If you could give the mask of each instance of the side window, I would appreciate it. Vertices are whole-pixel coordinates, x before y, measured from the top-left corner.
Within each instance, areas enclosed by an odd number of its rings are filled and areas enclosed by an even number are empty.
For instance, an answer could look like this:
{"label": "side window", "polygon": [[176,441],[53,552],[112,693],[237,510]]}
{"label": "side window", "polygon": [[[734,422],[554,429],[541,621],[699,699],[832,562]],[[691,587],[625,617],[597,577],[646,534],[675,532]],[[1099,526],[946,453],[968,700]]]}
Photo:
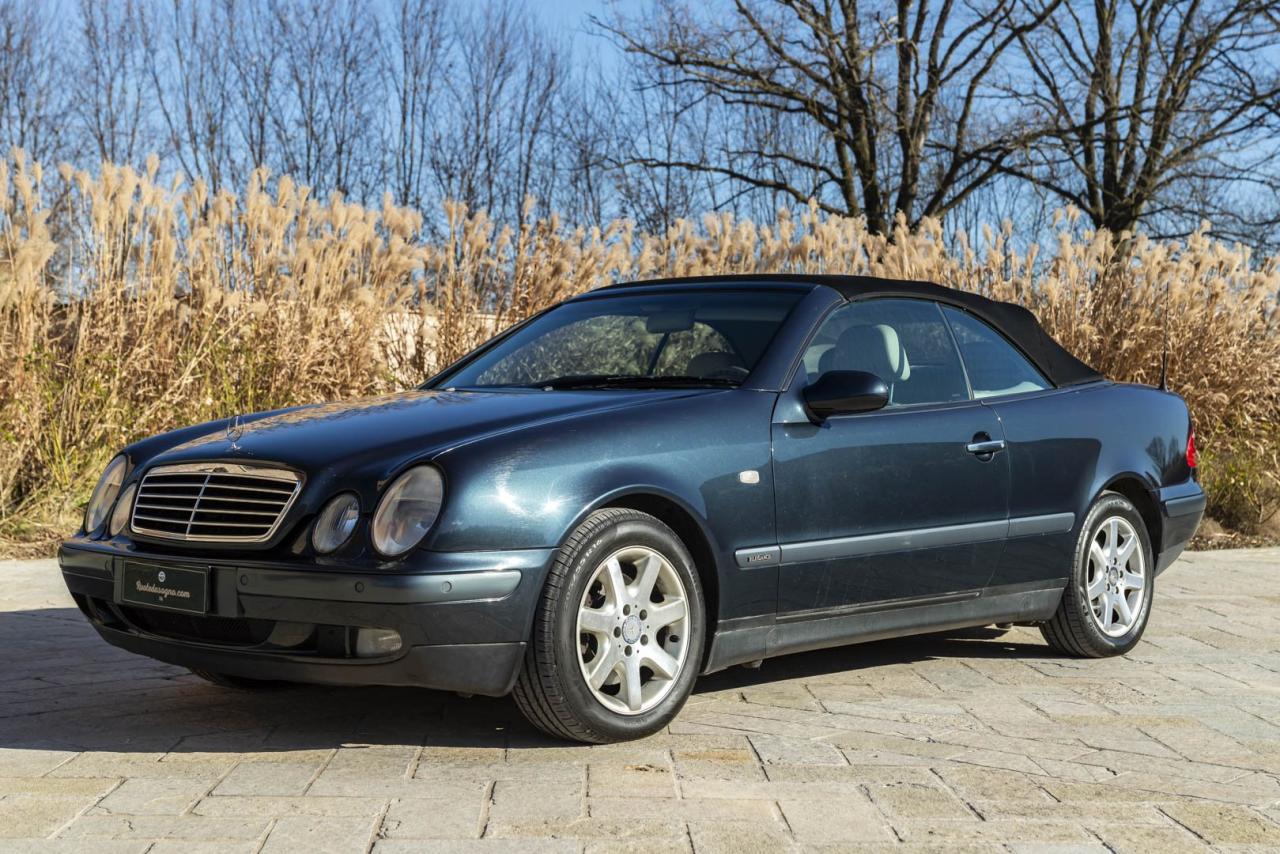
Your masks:
{"label": "side window", "polygon": [[824,322],[804,356],[804,366],[811,382],[831,370],[859,370],[877,374],[890,388],[890,406],[959,401],[969,399],[963,370],[950,333],[937,305],[930,301],[907,299],[873,299],[852,303],[836,310]]}
{"label": "side window", "polygon": [[975,398],[980,398],[1050,389],[1051,385],[1026,357],[1010,344],[1002,335],[982,321],[961,310],[944,305],[943,310],[954,332],[969,378]]}

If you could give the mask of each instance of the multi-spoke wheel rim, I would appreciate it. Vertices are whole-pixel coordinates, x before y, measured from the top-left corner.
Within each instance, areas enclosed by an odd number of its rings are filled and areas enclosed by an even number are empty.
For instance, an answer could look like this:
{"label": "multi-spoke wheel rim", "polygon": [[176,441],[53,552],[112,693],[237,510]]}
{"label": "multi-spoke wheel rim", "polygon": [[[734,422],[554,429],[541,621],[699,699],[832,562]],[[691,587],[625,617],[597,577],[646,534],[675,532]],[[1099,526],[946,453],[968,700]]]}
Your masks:
{"label": "multi-spoke wheel rim", "polygon": [[684,665],[688,648],[689,608],[685,587],[672,564],[660,553],[644,546],[632,546],[610,554],[596,569],[586,587],[579,608],[576,627],[581,675],[595,698],[609,710],[626,715],[638,715],[653,709],[671,692]]}
{"label": "multi-spoke wheel rim", "polygon": [[1135,527],[1125,517],[1113,516],[1104,520],[1096,532],[1090,544],[1087,589],[1092,613],[1096,624],[1107,636],[1118,637],[1130,631],[1139,619],[1143,607],[1147,586],[1145,554]]}

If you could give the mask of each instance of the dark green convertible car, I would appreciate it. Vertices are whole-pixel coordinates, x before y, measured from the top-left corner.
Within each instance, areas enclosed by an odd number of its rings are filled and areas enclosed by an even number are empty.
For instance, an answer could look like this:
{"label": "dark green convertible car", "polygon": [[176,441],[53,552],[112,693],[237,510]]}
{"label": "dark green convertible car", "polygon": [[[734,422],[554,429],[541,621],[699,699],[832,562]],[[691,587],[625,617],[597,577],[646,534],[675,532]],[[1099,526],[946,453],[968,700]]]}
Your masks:
{"label": "dark green convertible car", "polygon": [[673,720],[701,674],[782,654],[872,639],[996,623],[1037,624],[1054,650],[1083,657],[1122,654],[1137,644],[1152,608],[1157,578],[1192,536],[1203,510],[1191,420],[1182,399],[1162,389],[1109,382],[1058,346],[1025,309],[925,283],[835,276],[737,276],[624,284],[585,293],[508,330],[412,392],[233,417],[140,440],[111,461],[93,493],[82,527],[60,550],[61,573],[80,608],[108,643],[187,668],[223,686],[252,687],[272,681],[415,686],[514,697],[533,725],[562,738],[601,742],[651,734]]}

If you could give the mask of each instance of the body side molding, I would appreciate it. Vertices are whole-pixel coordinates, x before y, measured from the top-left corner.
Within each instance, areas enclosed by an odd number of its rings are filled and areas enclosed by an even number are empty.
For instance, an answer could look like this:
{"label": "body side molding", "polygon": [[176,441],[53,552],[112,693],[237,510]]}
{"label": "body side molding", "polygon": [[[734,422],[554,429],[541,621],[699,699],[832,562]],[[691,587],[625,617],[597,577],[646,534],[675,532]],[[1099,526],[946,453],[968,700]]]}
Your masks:
{"label": "body side molding", "polygon": [[947,526],[922,528],[852,537],[785,543],[778,546],[764,546],[739,549],[734,553],[739,568],[778,564],[783,565],[959,545],[1008,538],[1069,532],[1074,527],[1075,513],[1059,513]]}

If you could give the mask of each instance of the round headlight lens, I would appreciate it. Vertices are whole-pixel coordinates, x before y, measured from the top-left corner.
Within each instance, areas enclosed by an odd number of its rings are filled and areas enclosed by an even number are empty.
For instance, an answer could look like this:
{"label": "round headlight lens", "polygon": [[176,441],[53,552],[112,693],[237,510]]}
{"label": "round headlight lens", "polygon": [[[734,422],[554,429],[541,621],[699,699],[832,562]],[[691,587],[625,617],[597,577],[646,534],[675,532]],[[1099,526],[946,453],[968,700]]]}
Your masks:
{"label": "round headlight lens", "polygon": [[330,500],[325,506],[316,521],[312,535],[312,544],[316,551],[322,554],[333,552],[347,542],[359,521],[360,511],[359,502],[356,496],[350,493],[343,493]]}
{"label": "round headlight lens", "polygon": [[84,525],[86,532],[92,533],[102,525],[116,498],[127,471],[127,459],[122,455],[118,455],[107,466],[94,489],[85,512]]}
{"label": "round headlight lens", "polygon": [[121,494],[117,500],[111,516],[108,529],[110,536],[114,537],[121,533],[126,527],[129,520],[132,506],[137,487],[136,482],[128,486]]}
{"label": "round headlight lens", "polygon": [[432,466],[422,465],[409,470],[394,481],[384,494],[375,513],[372,526],[373,544],[378,551],[389,558],[401,555],[419,543],[428,532],[438,515],[442,502],[443,484],[440,472]]}

